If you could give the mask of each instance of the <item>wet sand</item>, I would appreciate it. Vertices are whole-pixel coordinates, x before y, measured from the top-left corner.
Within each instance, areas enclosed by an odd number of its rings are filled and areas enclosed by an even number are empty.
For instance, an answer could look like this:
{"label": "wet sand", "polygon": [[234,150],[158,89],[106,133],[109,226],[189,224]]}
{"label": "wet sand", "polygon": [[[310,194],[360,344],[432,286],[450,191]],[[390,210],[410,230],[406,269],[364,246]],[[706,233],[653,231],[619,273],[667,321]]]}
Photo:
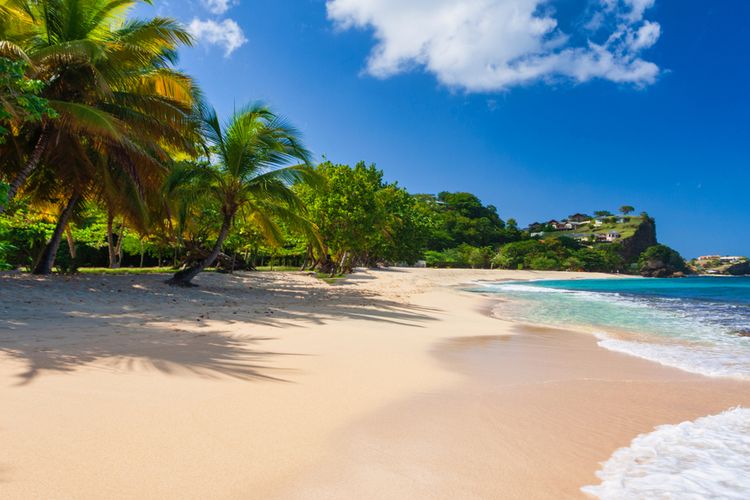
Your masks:
{"label": "wet sand", "polygon": [[295,485],[289,498],[304,498],[299,492],[315,492],[314,498],[343,498],[354,490],[364,498],[495,498],[538,499],[583,498],[580,487],[599,483],[594,473],[614,450],[628,445],[634,437],[664,423],[677,423],[750,403],[750,386],[745,382],[709,379],[599,348],[592,335],[520,325],[513,328],[513,335],[453,338],[440,343],[433,353],[448,368],[465,376],[464,382],[449,390],[419,394],[370,416],[349,427],[338,439],[338,447],[329,462],[310,473],[304,486]]}

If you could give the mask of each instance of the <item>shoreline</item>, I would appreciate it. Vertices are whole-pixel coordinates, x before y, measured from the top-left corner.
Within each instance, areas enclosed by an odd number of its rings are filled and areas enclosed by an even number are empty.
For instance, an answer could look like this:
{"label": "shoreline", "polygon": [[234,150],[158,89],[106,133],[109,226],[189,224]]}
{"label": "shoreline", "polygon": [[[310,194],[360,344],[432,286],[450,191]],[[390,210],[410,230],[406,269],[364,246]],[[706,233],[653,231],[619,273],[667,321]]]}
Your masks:
{"label": "shoreline", "polygon": [[0,329],[0,396],[8,409],[0,417],[0,448],[13,451],[0,458],[0,489],[4,497],[111,498],[246,498],[248,493],[266,498],[346,498],[369,491],[381,498],[552,497],[559,492],[581,497],[580,487],[596,483],[595,471],[615,450],[655,425],[678,422],[725,410],[725,404],[750,406],[747,383],[708,379],[598,347],[595,337],[582,333],[553,334],[485,316],[485,297],[460,290],[460,285],[478,279],[574,278],[575,273],[395,269],[356,273],[342,285],[330,286],[298,273],[201,275],[201,288],[185,291],[162,286],[160,276],[96,276],[43,279],[1,276],[0,303],[5,307]]}

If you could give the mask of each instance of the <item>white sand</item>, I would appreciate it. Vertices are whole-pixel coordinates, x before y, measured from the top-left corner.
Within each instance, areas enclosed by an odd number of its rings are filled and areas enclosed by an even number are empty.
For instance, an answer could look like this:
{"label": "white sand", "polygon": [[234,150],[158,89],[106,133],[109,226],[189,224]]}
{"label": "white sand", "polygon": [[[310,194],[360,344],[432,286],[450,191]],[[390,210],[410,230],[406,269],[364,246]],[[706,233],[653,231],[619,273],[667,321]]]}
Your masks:
{"label": "white sand", "polygon": [[681,421],[750,402],[746,385],[694,376],[598,348],[591,336],[517,330],[512,323],[491,318],[482,312],[486,299],[452,288],[473,279],[576,278],[575,274],[492,271],[393,270],[359,273],[342,286],[330,286],[302,274],[201,275],[198,289],[186,290],[164,287],[161,276],[90,276],[39,279],[17,275],[0,276],[0,498],[506,498],[540,498],[579,495],[577,488],[592,482],[597,463],[653,425]]}

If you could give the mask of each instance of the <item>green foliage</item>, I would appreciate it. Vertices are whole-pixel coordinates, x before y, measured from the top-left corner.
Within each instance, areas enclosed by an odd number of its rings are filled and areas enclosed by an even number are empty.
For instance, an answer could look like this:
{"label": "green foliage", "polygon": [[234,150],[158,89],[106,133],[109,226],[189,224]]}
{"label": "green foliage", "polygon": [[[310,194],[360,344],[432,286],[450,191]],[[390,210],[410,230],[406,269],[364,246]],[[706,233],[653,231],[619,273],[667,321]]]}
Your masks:
{"label": "green foliage", "polygon": [[[0,56],[0,144],[5,141],[6,135],[10,133],[12,128],[20,127],[25,122],[41,121],[45,117],[55,118],[57,114],[49,105],[48,100],[40,96],[45,82],[27,77],[28,63],[22,60],[18,61],[11,60]],[[5,200],[5,194],[0,192],[0,200]]]}
{"label": "green foliage", "polygon": [[[6,183],[0,180],[0,205],[4,206],[6,204],[8,195],[9,189],[10,186]],[[2,140],[1,137],[0,140]]]}
{"label": "green foliage", "polygon": [[527,240],[508,244],[502,247],[492,261],[497,267],[508,269],[557,270],[603,272],[613,272],[623,270],[624,262],[618,253],[616,245],[602,245],[595,247],[582,247],[577,241],[564,237],[542,240]]}
{"label": "green foliage", "polygon": [[670,272],[688,272],[689,270],[684,258],[675,250],[665,245],[660,244],[650,247],[641,254],[638,263],[641,272],[645,272],[651,269],[656,269],[663,268]]}
{"label": "green foliage", "polygon": [[326,162],[319,165],[315,170],[323,182],[322,188],[302,184],[295,189],[306,206],[311,220],[315,221],[322,239],[327,247],[330,259],[337,263],[344,261],[344,267],[363,265],[369,266],[382,262],[388,263],[413,262],[421,257],[430,224],[429,215],[418,207],[416,200],[403,189],[394,184],[384,182],[383,173],[374,166],[361,162],[353,167]]}
{"label": "green foliage", "polygon": [[0,252],[0,259],[3,263],[3,267],[30,267],[54,229],[54,223],[49,222],[47,217],[31,209],[27,206],[23,206],[11,214],[5,213],[0,216],[0,241],[2,245]]}
{"label": "green foliage", "polygon": [[628,205],[624,205],[619,208],[619,210],[622,214],[626,216],[635,211],[635,207]]}
{"label": "green foliage", "polygon": [[542,255],[545,251],[545,246],[543,242],[539,240],[525,240],[517,242],[510,243],[502,247],[493,260],[494,266],[505,269],[521,269],[530,267],[530,259],[535,256]]}
{"label": "green foliage", "polygon": [[426,246],[430,250],[439,251],[465,244],[477,247],[496,246],[504,242],[520,239],[520,232],[515,223],[507,225],[499,216],[495,207],[491,205],[486,206],[482,204],[478,197],[470,193],[460,192],[453,193],[447,192],[441,192],[437,196],[429,195],[416,195],[423,213],[429,214],[432,224],[432,230]]}
{"label": "green foliage", "polygon": [[442,251],[429,250],[425,252],[425,260],[428,267],[449,268],[489,268],[492,264],[492,257],[495,252],[492,247],[475,247],[464,243],[455,248],[446,249]]}

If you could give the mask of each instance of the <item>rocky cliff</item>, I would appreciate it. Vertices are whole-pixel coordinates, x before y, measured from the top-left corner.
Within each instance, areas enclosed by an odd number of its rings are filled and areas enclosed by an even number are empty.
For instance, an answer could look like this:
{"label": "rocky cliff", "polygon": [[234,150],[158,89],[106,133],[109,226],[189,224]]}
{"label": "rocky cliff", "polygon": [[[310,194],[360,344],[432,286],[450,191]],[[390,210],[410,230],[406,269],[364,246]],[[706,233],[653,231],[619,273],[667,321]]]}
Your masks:
{"label": "rocky cliff", "polygon": [[649,217],[643,221],[632,236],[621,241],[621,246],[620,255],[624,258],[625,262],[629,264],[637,261],[641,254],[647,249],[658,244],[656,230],[655,220]]}

